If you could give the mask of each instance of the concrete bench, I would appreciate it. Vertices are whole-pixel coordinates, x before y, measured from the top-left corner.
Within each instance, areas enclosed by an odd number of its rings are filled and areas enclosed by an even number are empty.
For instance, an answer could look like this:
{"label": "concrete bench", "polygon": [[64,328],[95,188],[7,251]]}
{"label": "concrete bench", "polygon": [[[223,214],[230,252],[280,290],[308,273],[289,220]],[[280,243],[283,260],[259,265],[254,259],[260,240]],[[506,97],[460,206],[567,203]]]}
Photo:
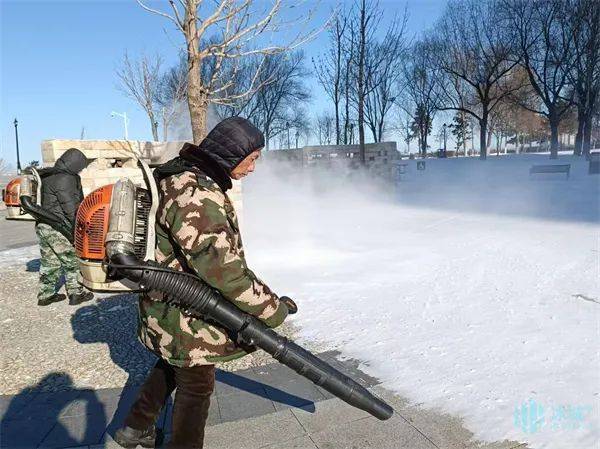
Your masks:
{"label": "concrete bench", "polygon": [[543,174],[562,173],[566,173],[568,180],[570,173],[570,164],[553,164],[549,165],[534,165],[530,168],[529,173],[530,175],[535,174]]}

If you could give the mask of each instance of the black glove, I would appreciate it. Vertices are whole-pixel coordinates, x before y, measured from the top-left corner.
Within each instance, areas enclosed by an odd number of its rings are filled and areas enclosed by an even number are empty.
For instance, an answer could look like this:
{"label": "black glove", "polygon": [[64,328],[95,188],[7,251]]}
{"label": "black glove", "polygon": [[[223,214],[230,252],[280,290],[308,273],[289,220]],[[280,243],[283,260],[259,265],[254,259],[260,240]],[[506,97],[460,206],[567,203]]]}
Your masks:
{"label": "black glove", "polygon": [[286,296],[282,296],[278,299],[287,306],[289,315],[290,314],[295,314],[298,310],[298,308],[295,302],[290,298]]}

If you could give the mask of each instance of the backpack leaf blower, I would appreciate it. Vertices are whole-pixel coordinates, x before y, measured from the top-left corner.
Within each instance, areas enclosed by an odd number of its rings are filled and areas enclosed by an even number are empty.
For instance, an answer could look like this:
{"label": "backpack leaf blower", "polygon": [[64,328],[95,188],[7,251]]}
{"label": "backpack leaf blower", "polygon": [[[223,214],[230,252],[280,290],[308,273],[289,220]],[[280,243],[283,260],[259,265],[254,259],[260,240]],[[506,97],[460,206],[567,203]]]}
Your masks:
{"label": "backpack leaf blower", "polygon": [[[129,179],[122,179],[113,185],[108,224],[108,230],[105,237],[105,249],[109,264],[109,273],[114,276],[121,276],[137,283],[141,291],[153,290],[165,293],[167,302],[204,319],[211,320],[236,333],[244,343],[261,348],[277,360],[349,404],[365,411],[381,420],[389,419],[394,411],[388,404],[371,394],[367,389],[321,360],[305,349],[277,333],[255,317],[242,311],[213,288],[195,275],[158,266],[155,262],[141,260],[136,253],[136,229],[139,219],[136,212],[136,197],[138,189]],[[145,219],[154,220],[154,216],[145,215]]]}
{"label": "backpack leaf blower", "polygon": [[72,245],[74,240],[72,224],[65,219],[53,213],[46,210],[41,207],[41,178],[37,170],[30,166],[24,173],[21,179],[20,194],[20,206],[35,219],[39,223],[47,224],[67,238]]}
{"label": "backpack leaf blower", "polygon": [[26,212],[23,208],[20,201],[20,194],[23,177],[19,176],[9,181],[5,188],[2,189],[2,199],[6,206],[7,214],[5,218],[8,220],[23,221],[35,221],[35,218]]}

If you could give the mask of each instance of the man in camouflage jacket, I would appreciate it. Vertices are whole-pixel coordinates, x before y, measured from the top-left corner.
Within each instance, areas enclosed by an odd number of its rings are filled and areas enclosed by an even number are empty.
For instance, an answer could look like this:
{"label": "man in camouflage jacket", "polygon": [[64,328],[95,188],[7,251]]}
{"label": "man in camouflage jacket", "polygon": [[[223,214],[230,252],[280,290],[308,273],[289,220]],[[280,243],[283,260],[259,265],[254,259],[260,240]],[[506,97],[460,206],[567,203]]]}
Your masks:
{"label": "man in camouflage jacket", "polygon": [[[242,310],[257,317],[273,328],[280,325],[289,312],[295,312],[296,306],[289,298],[276,296],[247,266],[235,211],[226,191],[232,186],[231,179],[240,179],[254,170],[254,163],[264,145],[263,134],[246,119],[235,117],[220,122],[199,145],[185,144],[178,157],[154,171],[161,197],[157,215],[157,235],[156,260],[166,267],[195,274],[213,287]],[[139,336],[141,341],[160,358],[141,390],[123,427],[115,436],[115,440],[124,447],[152,444],[155,437],[154,422],[168,396],[177,388],[173,412],[170,448],[201,448],[210,399],[214,386],[214,363],[232,360],[248,354],[227,330],[168,305],[161,293],[152,292],[141,296]]]}

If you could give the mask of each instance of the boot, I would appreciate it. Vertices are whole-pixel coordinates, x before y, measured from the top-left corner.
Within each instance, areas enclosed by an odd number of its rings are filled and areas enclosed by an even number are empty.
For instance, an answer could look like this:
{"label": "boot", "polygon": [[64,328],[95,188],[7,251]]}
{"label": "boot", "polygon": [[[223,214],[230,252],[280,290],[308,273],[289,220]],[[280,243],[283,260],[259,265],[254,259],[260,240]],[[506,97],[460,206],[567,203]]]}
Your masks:
{"label": "boot", "polygon": [[63,294],[59,294],[57,293],[47,298],[41,299],[38,300],[38,306],[46,306],[56,302],[58,302],[66,299],[66,296]]}
{"label": "boot", "polygon": [[136,448],[139,445],[145,448],[155,448],[156,430],[154,424],[152,426],[144,430],[137,430],[126,426],[117,430],[115,434],[114,441],[122,447],[130,449]]}
{"label": "boot", "polygon": [[84,302],[92,300],[94,298],[94,294],[91,292],[84,292],[80,294],[69,295],[69,305],[73,306],[78,305]]}

